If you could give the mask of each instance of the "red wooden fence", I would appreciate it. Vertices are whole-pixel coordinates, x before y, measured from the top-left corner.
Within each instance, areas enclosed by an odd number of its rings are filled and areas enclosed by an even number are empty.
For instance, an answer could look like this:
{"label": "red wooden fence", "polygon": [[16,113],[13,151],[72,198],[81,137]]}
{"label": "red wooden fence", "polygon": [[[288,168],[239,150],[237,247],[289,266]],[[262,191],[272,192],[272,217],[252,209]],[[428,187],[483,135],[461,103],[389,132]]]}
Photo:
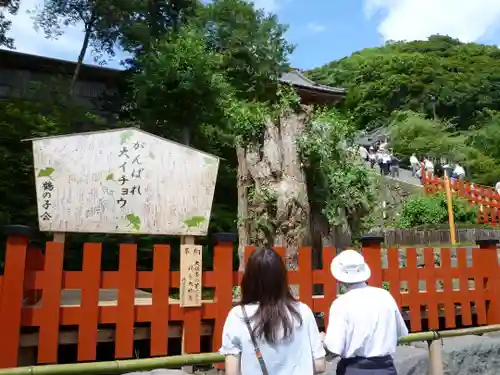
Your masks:
{"label": "red wooden fence", "polygon": [[[479,185],[468,181],[455,181],[451,186],[452,192],[456,195],[466,199],[472,204],[476,206],[478,210],[478,222],[494,226],[498,226],[500,223],[500,195],[490,186]],[[445,185],[444,180],[429,173],[424,173],[422,181],[426,193],[445,192]]]}
{"label": "red wooden fence", "polygon": [[[181,308],[176,300],[168,300],[170,288],[179,288],[179,272],[170,271],[170,247],[166,245],[155,245],[152,271],[136,271],[137,249],[133,244],[121,245],[119,255],[119,269],[115,271],[101,271],[101,243],[84,244],[82,271],[63,271],[64,244],[51,242],[47,243],[43,268],[38,262],[33,262],[27,239],[20,236],[10,236],[7,243],[4,273],[0,280],[0,368],[17,366],[19,352],[25,336],[37,334],[37,363],[57,363],[58,347],[62,342],[69,326],[77,327],[78,361],[91,361],[96,359],[96,345],[100,338],[103,325],[113,325],[115,354],[116,359],[133,357],[134,336],[140,324],[148,323],[151,357],[169,354],[168,339],[170,330],[175,321],[182,322],[184,343],[183,351],[187,353],[200,353],[200,337],[207,320],[214,320],[212,338],[213,350],[219,349],[224,321],[233,304],[232,287],[239,284],[241,274],[232,270],[233,245],[225,242],[214,247],[214,270],[202,272],[203,286],[215,288],[214,300],[206,301],[198,308]],[[382,249],[378,243],[367,244],[362,250],[372,270],[370,284],[380,286],[389,284],[390,291],[409,317],[412,331],[421,331],[421,318],[428,315],[429,328],[439,328],[439,314],[443,314],[447,327],[454,327],[457,304],[461,305],[462,321],[467,325],[472,324],[472,314],[477,315],[477,324],[500,323],[500,298],[500,274],[495,243],[489,242],[472,251],[472,264],[468,264],[466,249],[458,249],[455,254],[451,249],[440,249],[440,259],[437,267],[435,249],[423,249],[424,266],[419,265],[421,255],[417,249]],[[336,284],[328,270],[335,253],[333,248],[323,248],[323,269],[316,270],[312,268],[311,248],[306,247],[299,250],[298,270],[289,271],[289,283],[299,285],[300,300],[307,304],[316,312],[323,312],[327,321],[330,304],[336,296]],[[117,289],[118,295],[116,303],[99,302],[99,292],[104,289]],[[81,290],[81,299],[76,303],[64,303],[61,291],[69,289]],[[324,284],[324,293],[320,296],[313,296],[313,284]],[[135,295],[137,289],[149,289],[148,298],[138,300]],[[402,251],[406,251],[405,265],[400,266]],[[426,290],[419,287],[420,280],[426,280]],[[285,250],[277,247],[278,252],[284,257]],[[436,288],[436,281],[442,283],[442,288]],[[254,248],[247,248],[247,257]],[[474,279],[474,290],[469,286]],[[458,286],[452,283],[458,278]],[[400,287],[406,282],[407,288]]]}

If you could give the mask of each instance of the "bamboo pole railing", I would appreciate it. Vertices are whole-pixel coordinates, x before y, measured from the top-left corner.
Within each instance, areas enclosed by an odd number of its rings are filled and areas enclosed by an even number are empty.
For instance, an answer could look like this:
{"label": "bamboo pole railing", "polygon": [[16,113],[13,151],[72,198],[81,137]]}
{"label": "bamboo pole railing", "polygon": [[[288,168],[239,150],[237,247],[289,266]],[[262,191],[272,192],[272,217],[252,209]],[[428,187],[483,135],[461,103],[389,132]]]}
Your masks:
{"label": "bamboo pole railing", "polygon": [[[87,374],[92,375],[99,374],[124,373],[136,371],[144,371],[163,368],[174,368],[189,365],[196,365],[220,363],[224,361],[224,357],[218,353],[204,353],[200,354],[192,354],[175,356],[128,360],[121,360],[102,362],[34,366],[0,369],[0,375],[74,375]],[[441,331],[433,331],[413,333],[400,339],[398,344],[407,344],[412,342],[425,341],[429,343],[431,375],[443,375],[442,363],[436,363],[436,359],[441,360],[441,346],[439,342],[442,338],[446,338],[470,335],[475,335],[498,331],[500,331],[500,324],[487,326]]]}

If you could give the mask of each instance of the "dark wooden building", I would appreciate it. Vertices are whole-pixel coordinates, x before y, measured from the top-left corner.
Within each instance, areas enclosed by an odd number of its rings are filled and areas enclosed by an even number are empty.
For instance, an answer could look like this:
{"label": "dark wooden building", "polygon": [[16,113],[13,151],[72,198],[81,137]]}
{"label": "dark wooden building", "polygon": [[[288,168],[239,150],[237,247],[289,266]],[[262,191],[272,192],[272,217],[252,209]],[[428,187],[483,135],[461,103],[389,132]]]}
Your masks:
{"label": "dark wooden building", "polygon": [[[28,54],[10,50],[0,50],[0,100],[16,94],[24,95],[30,87],[30,83],[42,80],[59,75],[70,77],[74,70],[76,63],[69,61]],[[105,93],[112,94],[116,89],[122,71],[118,69],[84,64],[81,69],[74,91],[75,97],[78,103],[87,106],[91,111],[99,113],[99,99]],[[292,85],[298,90],[304,104],[320,104],[335,105],[346,97],[347,90],[340,88],[335,88],[315,83],[306,77],[300,70],[293,69],[289,72],[284,74],[280,79],[281,83]]]}

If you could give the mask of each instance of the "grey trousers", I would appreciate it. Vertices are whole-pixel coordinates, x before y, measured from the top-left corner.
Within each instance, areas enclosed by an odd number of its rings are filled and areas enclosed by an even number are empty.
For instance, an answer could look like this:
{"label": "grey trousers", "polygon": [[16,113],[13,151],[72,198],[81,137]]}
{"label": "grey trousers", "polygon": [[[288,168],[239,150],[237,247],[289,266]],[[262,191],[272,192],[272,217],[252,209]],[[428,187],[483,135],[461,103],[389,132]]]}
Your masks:
{"label": "grey trousers", "polygon": [[337,367],[336,375],[398,375],[391,356],[385,356],[383,357],[378,357],[366,358],[362,357],[346,358],[341,359],[338,364]]}

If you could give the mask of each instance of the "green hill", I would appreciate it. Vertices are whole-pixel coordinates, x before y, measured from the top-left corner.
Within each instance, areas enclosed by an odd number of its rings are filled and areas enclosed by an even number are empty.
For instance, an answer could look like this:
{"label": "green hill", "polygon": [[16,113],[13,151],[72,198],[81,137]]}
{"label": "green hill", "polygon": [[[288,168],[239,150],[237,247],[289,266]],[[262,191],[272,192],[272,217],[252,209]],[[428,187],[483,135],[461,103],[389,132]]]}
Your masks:
{"label": "green hill", "polygon": [[355,117],[360,127],[374,127],[386,121],[394,109],[407,109],[433,115],[432,97],[435,97],[436,116],[449,119],[461,129],[466,129],[477,122],[485,108],[495,110],[500,110],[500,49],[495,46],[484,45],[473,43],[464,43],[446,36],[431,36],[428,41],[401,42],[389,43],[382,47],[365,49],[345,58],[307,72],[308,76],[315,81],[329,85],[348,88],[349,92],[345,106]]}
{"label": "green hill", "polygon": [[381,47],[365,49],[347,57],[307,72],[308,77],[321,83],[338,87],[344,87],[350,90],[342,109],[355,121],[358,129],[369,129],[390,125],[395,150],[405,157],[411,150],[438,157],[445,156],[465,164],[471,177],[478,183],[492,184],[500,179],[500,89],[500,51],[499,47],[472,43],[464,43],[446,36],[430,36],[427,41],[391,42]]}

